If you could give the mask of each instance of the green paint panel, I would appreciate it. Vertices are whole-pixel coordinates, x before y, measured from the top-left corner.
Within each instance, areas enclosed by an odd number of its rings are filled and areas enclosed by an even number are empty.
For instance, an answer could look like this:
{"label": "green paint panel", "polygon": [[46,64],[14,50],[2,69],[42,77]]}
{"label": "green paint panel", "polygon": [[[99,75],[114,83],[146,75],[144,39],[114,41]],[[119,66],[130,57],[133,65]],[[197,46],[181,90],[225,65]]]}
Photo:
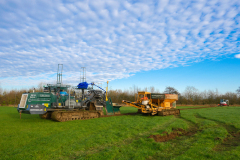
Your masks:
{"label": "green paint panel", "polygon": [[113,107],[112,102],[110,97],[107,102],[106,100],[106,109],[107,113],[106,111],[107,115],[109,115],[120,114],[120,110],[118,109],[122,106],[114,106]]}
{"label": "green paint panel", "polygon": [[165,99],[165,94],[153,93],[151,93],[151,99]]}
{"label": "green paint panel", "polygon": [[[38,92],[36,93],[28,93],[28,97],[25,105],[25,108],[21,108],[21,110],[23,110],[27,109],[28,105],[34,105],[39,104],[41,105],[48,104],[48,107],[46,108],[52,108],[52,104],[55,102],[57,102],[57,96],[51,93]],[[58,103],[60,103],[64,104],[67,99],[69,99],[69,97],[67,96],[60,96],[59,100],[58,98]],[[70,99],[74,99],[75,98],[71,96]]]}
{"label": "green paint panel", "polygon": [[29,92],[28,97],[26,104],[28,105],[32,104],[36,104],[49,103],[52,103],[52,97],[56,96],[54,95],[53,95],[50,93],[30,93]]}
{"label": "green paint panel", "polygon": [[113,107],[108,100],[107,102],[106,100],[106,109],[107,113],[106,111],[107,115],[114,115],[114,112]]}

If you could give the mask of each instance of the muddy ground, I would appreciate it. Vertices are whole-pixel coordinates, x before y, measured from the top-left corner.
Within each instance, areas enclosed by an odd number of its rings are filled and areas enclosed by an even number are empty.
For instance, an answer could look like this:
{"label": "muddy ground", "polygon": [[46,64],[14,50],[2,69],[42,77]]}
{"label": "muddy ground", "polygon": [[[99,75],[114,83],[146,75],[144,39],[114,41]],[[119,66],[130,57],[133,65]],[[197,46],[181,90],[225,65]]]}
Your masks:
{"label": "muddy ground", "polygon": [[175,130],[172,131],[174,132],[169,133],[165,132],[161,133],[164,135],[152,135],[148,138],[152,138],[157,142],[164,142],[177,138],[175,137],[184,136],[191,136],[197,133],[198,130],[196,129],[192,129],[188,131],[186,131],[180,128],[179,128]]}

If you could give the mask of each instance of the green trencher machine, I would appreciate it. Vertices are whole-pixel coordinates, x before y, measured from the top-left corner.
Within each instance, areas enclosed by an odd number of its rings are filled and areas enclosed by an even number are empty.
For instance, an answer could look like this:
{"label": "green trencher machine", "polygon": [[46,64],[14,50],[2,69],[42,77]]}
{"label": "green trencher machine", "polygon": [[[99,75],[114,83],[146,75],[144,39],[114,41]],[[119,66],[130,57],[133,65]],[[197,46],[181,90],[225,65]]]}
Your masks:
{"label": "green trencher machine", "polygon": [[[17,109],[19,113],[35,114],[39,114],[41,118],[50,119],[61,122],[63,121],[78,120],[98,118],[104,115],[103,110],[104,107],[107,115],[111,115],[120,114],[119,105],[115,103],[112,103],[111,98],[107,99],[107,93],[108,87],[105,92],[105,90],[98,86],[93,83],[81,82],[73,90],[82,91],[82,95],[80,98],[76,98],[75,91],[73,95],[70,94],[70,85],[62,85],[62,70],[59,74],[59,68],[63,66],[58,66],[57,83],[55,84],[47,84],[47,86],[44,86],[44,91],[42,92],[24,93],[21,98],[20,103]],[[99,89],[93,89],[94,86]]]}

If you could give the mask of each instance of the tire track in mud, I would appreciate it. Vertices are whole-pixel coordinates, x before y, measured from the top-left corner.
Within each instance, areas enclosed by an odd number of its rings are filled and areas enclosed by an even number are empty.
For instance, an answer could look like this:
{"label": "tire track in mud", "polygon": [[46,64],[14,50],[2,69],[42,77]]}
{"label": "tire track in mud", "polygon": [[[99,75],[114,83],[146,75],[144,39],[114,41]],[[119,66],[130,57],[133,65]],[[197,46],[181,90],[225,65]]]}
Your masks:
{"label": "tire track in mud", "polygon": [[217,141],[220,141],[221,143],[217,145],[213,148],[213,150],[218,151],[228,151],[232,150],[238,146],[240,146],[240,134],[239,129],[236,128],[232,125],[228,125],[224,123],[217,120],[216,120],[209,118],[204,117],[199,114],[196,114],[195,117],[201,119],[209,120],[214,122],[216,123],[220,126],[222,126],[227,130],[228,134],[226,138],[222,140],[218,137],[214,139]]}
{"label": "tire track in mud", "polygon": [[[200,131],[202,131],[203,130],[199,130],[198,126],[194,123],[188,120],[181,117],[179,116],[181,115],[175,115],[175,118],[178,118],[183,120],[187,122],[189,126],[190,126],[188,130],[178,129],[177,129],[171,133],[170,134],[169,139],[167,138],[163,138],[164,141],[161,141],[161,138],[159,138],[159,142],[162,143],[169,141],[171,143],[171,147],[166,149],[163,150],[165,151],[162,151],[152,156],[148,159],[171,159],[181,155],[188,151],[191,147],[190,143],[191,144],[197,142],[197,138],[193,136]],[[175,135],[177,134],[177,136],[172,136],[170,135]],[[178,133],[176,133],[177,131]],[[164,135],[164,132],[163,133]],[[167,154],[164,154],[165,153]],[[172,154],[169,154],[170,153]],[[164,155],[161,155],[162,154]]]}
{"label": "tire track in mud", "polygon": [[198,113],[194,115],[196,118],[209,120],[215,122],[219,125],[224,126],[222,127],[226,128],[227,131],[232,132],[236,132],[240,130],[236,128],[232,125],[228,125],[223,122],[213,119],[204,117],[202,116]]}
{"label": "tire track in mud", "polygon": [[[172,139],[170,142],[171,147],[164,148],[164,150],[159,151],[155,154],[148,158],[146,158],[150,160],[154,159],[158,159],[165,160],[174,159],[184,154],[191,148],[191,144],[195,143],[198,140],[193,136],[182,136],[177,139]],[[163,143],[165,143],[164,141]]]}
{"label": "tire track in mud", "polygon": [[152,138],[157,142],[164,142],[177,138],[175,137],[186,136],[191,136],[197,133],[197,130],[191,130],[187,131],[183,129],[179,128],[174,130],[171,133],[163,132],[164,135],[152,135],[148,138]]}
{"label": "tire track in mud", "polygon": [[[77,152],[74,156],[71,156],[70,159],[77,159],[82,156],[85,156],[96,153],[103,151],[107,148],[110,148],[114,146],[118,146],[119,148],[123,146],[129,145],[131,143],[136,140],[138,140],[142,138],[146,138],[146,136],[154,132],[155,132],[160,129],[165,128],[169,125],[175,121],[174,117],[173,119],[172,119],[160,126],[154,128],[151,130],[147,130],[149,131],[144,132],[140,135],[135,135],[137,136],[130,137],[124,140],[120,140],[119,142],[112,144],[107,144],[103,146],[100,146],[90,150],[85,151],[81,151]],[[69,157],[66,157],[67,160]]]}
{"label": "tire track in mud", "polygon": [[174,129],[171,133],[170,133],[165,132],[161,133],[165,135],[152,135],[148,138],[152,138],[157,142],[164,142],[177,138],[175,137],[186,136],[191,136],[195,134],[199,131],[198,127],[192,122],[183,118],[178,115],[175,115],[175,118],[179,118],[187,122],[189,125],[190,126],[188,130],[185,130],[181,128]]}

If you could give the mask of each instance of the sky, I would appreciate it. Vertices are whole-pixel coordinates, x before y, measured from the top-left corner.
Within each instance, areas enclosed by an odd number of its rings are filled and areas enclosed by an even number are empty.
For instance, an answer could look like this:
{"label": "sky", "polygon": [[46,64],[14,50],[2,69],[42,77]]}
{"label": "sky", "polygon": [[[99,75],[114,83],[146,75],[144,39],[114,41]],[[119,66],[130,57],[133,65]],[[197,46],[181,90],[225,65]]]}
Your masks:
{"label": "sky", "polygon": [[187,86],[193,86],[201,91],[218,89],[219,93],[234,92],[240,85],[240,0],[161,0],[157,1],[153,0],[125,0],[94,0],[90,1],[68,0],[40,0],[0,0],[0,86],[4,89],[22,89],[34,87],[41,83],[55,83],[58,64],[63,64],[63,82],[75,86],[79,83],[81,67],[86,67],[86,76],[87,82],[101,83],[104,88],[108,80],[110,89],[132,89],[134,85],[142,89],[153,86],[161,92],[168,86],[172,86],[182,93]]}

